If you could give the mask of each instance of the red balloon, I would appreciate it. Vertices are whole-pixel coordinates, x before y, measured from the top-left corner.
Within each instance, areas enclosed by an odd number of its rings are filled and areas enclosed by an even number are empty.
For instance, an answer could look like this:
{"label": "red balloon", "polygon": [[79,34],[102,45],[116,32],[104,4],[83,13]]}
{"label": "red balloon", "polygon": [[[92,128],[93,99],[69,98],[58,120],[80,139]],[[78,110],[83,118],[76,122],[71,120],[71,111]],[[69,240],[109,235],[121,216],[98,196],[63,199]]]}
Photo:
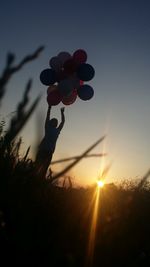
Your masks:
{"label": "red balloon", "polygon": [[80,80],[80,85],[81,87],[84,83],[84,81]]}
{"label": "red balloon", "polygon": [[75,88],[70,95],[66,97],[63,97],[62,102],[64,105],[70,105],[74,103],[76,101],[77,97],[77,91]]}
{"label": "red balloon", "polygon": [[58,89],[57,86],[58,85],[50,85],[47,89],[47,95],[54,91]]}
{"label": "red balloon", "polygon": [[74,61],[78,63],[79,64],[85,63],[87,59],[87,54],[83,49],[79,49],[75,51],[73,55],[73,57]]}
{"label": "red balloon", "polygon": [[67,60],[64,64],[63,66],[64,68],[65,73],[69,75],[70,75],[75,72],[77,68],[77,64],[73,59],[72,57],[71,59]]}
{"label": "red balloon", "polygon": [[73,74],[69,76],[69,80],[72,82],[73,86],[74,89],[78,89],[80,86],[80,80],[76,74],[77,73],[73,73]]}
{"label": "red balloon", "polygon": [[67,77],[66,74],[64,70],[62,70],[56,73],[56,81],[59,82],[63,80]]}
{"label": "red balloon", "polygon": [[47,97],[47,101],[49,105],[53,106],[57,105],[61,102],[62,98],[62,97],[59,91],[57,90],[53,90],[55,91],[50,92]]}

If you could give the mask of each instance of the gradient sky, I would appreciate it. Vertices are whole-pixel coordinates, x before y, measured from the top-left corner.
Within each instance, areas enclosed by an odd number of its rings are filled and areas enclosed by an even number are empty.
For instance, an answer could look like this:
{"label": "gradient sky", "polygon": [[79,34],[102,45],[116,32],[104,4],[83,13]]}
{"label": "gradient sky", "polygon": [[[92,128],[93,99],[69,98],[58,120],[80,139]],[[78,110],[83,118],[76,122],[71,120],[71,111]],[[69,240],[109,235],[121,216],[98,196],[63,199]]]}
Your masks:
{"label": "gradient sky", "polygon": [[[99,146],[93,152],[108,152],[105,164],[113,162],[107,181],[118,181],[122,178],[134,178],[142,176],[150,166],[150,145],[149,141],[150,133],[150,15],[150,2],[142,0],[118,1],[113,0],[97,1],[50,1],[42,0],[10,1],[1,1],[0,10],[0,71],[4,68],[6,52],[11,51],[15,53],[17,63],[25,54],[33,52],[39,45],[45,45],[45,50],[37,60],[24,67],[19,74],[14,76],[11,81],[1,109],[1,117],[9,118],[9,113],[15,110],[17,102],[21,99],[23,90],[28,79],[33,77],[33,86],[31,94],[32,101],[42,91],[43,96],[39,105],[32,118],[21,133],[24,143],[24,148],[31,144],[33,152],[38,136],[43,134],[44,121],[47,108],[46,95],[46,87],[39,82],[40,71],[48,67],[49,59],[64,50],[72,53],[79,48],[86,49],[88,56],[88,62],[94,66],[96,73],[95,78],[88,83],[95,89],[95,96],[88,102],[78,100],[72,105],[66,108],[66,123],[58,141],[54,158],[57,159],[80,154],[101,136],[107,134],[105,144]],[[77,183],[86,184],[92,183],[98,176],[102,163],[101,159],[86,159],[70,172]],[[52,114],[60,118],[60,105],[53,108]],[[63,164],[58,167],[63,169]],[[42,120],[39,124],[39,116]]]}

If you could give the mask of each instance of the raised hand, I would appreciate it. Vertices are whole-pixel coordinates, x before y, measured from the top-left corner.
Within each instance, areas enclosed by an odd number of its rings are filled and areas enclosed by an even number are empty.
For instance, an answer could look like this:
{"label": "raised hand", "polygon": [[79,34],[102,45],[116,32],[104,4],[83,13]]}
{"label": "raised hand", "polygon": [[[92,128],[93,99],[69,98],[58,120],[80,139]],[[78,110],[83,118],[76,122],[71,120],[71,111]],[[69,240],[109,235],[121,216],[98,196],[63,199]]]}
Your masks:
{"label": "raised hand", "polygon": [[65,107],[62,107],[61,110],[62,113],[64,113],[65,109]]}

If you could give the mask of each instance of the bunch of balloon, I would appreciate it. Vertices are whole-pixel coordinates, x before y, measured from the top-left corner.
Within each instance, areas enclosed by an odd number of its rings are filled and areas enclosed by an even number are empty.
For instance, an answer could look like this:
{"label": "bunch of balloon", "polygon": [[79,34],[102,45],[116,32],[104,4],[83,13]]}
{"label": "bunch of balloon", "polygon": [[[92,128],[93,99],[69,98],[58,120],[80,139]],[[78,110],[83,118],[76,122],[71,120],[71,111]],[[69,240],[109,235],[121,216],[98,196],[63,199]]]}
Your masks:
{"label": "bunch of balloon", "polygon": [[61,101],[65,105],[70,105],[74,103],[78,96],[82,100],[86,101],[91,99],[95,93],[93,89],[90,85],[83,83],[89,81],[93,78],[95,74],[95,70],[90,64],[86,63],[87,59],[87,53],[82,49],[78,49],[72,55],[67,52],[61,52],[56,56],[52,57],[49,62],[50,68],[45,69],[41,72],[40,76],[40,80],[44,85],[48,86],[47,91],[47,101],[49,105],[53,106],[58,105]]}

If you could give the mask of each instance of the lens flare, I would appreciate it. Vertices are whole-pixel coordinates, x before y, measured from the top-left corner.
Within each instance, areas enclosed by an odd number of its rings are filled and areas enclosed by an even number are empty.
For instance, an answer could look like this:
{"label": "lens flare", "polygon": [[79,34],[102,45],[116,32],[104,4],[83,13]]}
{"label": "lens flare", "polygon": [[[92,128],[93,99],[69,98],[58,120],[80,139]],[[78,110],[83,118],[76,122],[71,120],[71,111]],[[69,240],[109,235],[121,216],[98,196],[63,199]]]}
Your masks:
{"label": "lens flare", "polygon": [[98,220],[98,216],[101,215],[97,213],[99,213],[99,206],[100,190],[101,192],[100,187],[96,187],[94,194],[94,195],[93,212],[92,217],[90,230],[89,235],[88,249],[87,251],[86,266],[88,267],[92,267],[93,265],[94,250],[95,246],[96,233]]}
{"label": "lens flare", "polygon": [[[110,170],[111,164],[106,165],[106,163],[104,160],[104,158],[102,158],[103,160],[101,165],[99,177],[97,179],[95,189],[93,192],[93,194],[90,205],[91,213],[91,218],[89,232],[89,238],[88,242],[87,251],[85,262],[85,266],[88,267],[93,267],[94,265],[94,258],[96,239],[97,231],[99,231],[99,225],[100,227],[99,221],[100,223],[101,215],[102,197],[105,190],[103,190],[103,188],[105,184],[105,179],[107,175],[109,170]],[[103,149],[105,152],[105,145]]]}
{"label": "lens flare", "polygon": [[100,188],[104,187],[104,183],[105,184],[103,180],[97,180],[97,186]]}

